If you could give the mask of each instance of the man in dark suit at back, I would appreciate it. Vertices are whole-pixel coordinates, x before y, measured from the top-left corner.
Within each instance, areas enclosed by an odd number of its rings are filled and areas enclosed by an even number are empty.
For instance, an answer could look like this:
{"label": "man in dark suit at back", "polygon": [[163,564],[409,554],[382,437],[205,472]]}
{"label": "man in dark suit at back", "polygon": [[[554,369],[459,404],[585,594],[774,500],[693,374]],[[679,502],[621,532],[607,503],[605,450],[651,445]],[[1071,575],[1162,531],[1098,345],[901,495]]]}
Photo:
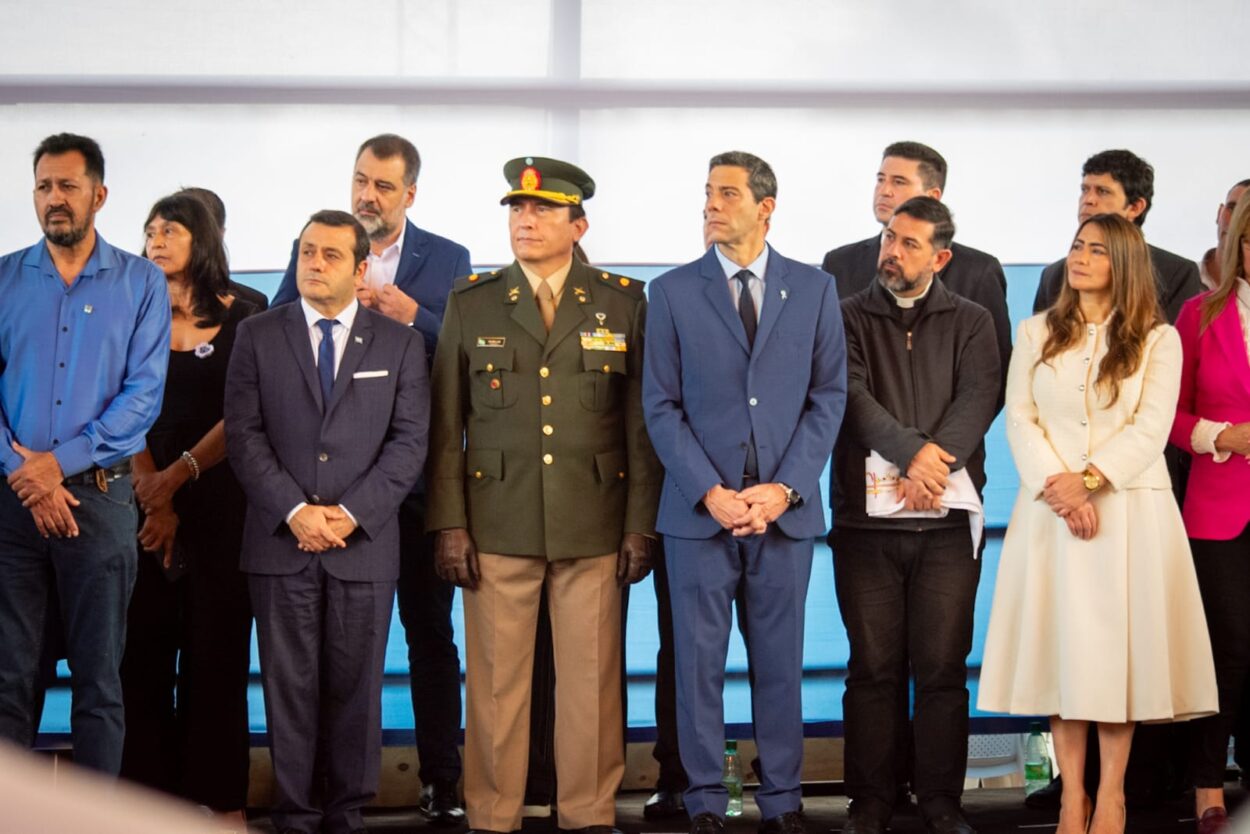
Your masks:
{"label": "man in dark suit at back", "polygon": [[[459,244],[415,226],[404,214],[414,203],[421,160],[416,147],[406,139],[391,133],[368,138],[360,147],[354,164],[351,195],[352,213],[370,235],[369,267],[357,296],[360,303],[420,332],[424,341],[428,363],[432,363],[446,304],[455,278],[471,273],[469,250]],[[455,587],[434,573],[433,538],[424,532],[427,500],[424,481],[420,481],[400,508],[401,564],[397,589],[399,614],[407,640],[411,691],[422,791],[417,810],[435,825],[459,825],[466,818],[456,789],[462,772],[458,746],[461,721],[460,663],[451,617]],[[297,299],[295,278],[298,250],[293,248],[291,260],[274,301],[275,306]]]}
{"label": "man in dark suit at back", "polygon": [[[1078,224],[1096,214],[1105,213],[1118,214],[1142,227],[1152,204],[1154,169],[1149,163],[1127,150],[1106,150],[1091,156],[1083,165],[1078,208]],[[1152,245],[1149,249],[1154,269],[1159,302],[1168,321],[1173,324],[1184,302],[1202,290],[1197,263]],[[1066,277],[1065,269],[1066,258],[1061,258],[1043,269],[1033,307],[1035,313],[1045,310],[1054,303]]]}
{"label": "man in dark suit at back", "polygon": [[[358,303],[354,290],[364,275],[369,240],[363,227],[347,212],[324,211],[314,214],[300,235],[297,273],[301,301],[253,317],[239,327],[226,381],[225,427],[229,459],[248,498],[241,566],[247,572],[257,631],[275,784],[272,818],[277,832],[340,834],[364,830],[360,810],[376,793],[380,770],[382,673],[400,556],[399,506],[419,478],[426,455],[429,417],[429,378],[422,343],[415,332]],[[317,798],[314,762],[324,771],[324,787]]]}
{"label": "man in dark suit at back", "polygon": [[[876,220],[884,227],[889,223],[895,209],[914,196],[929,196],[940,200],[945,189],[948,168],[946,160],[933,148],[914,141],[899,141],[886,147],[877,174],[873,197],[873,209]],[[953,241],[950,259],[938,276],[947,289],[986,308],[993,320],[1002,376],[1004,384],[1011,354],[1012,332],[1006,297],[1006,279],[1000,262],[992,255]],[[842,246],[827,253],[821,267],[834,276],[840,298],[845,299],[869,286],[876,280],[881,242],[881,232],[868,238]],[[1001,390],[997,406],[1003,405]]]}

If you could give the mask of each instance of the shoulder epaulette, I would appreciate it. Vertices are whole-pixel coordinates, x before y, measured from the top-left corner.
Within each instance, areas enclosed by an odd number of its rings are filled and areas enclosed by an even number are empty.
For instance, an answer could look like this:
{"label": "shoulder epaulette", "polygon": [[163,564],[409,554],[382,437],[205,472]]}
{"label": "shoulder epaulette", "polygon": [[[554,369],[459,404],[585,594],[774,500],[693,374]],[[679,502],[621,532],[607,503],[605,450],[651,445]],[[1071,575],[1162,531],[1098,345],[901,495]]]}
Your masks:
{"label": "shoulder epaulette", "polygon": [[641,298],[645,296],[644,282],[634,279],[601,271],[595,284],[608,286],[633,298]]}
{"label": "shoulder epaulette", "polygon": [[500,271],[496,270],[491,272],[477,273],[455,279],[453,286],[453,292],[463,292],[478,286],[490,283],[495,280],[497,280],[501,273]]}

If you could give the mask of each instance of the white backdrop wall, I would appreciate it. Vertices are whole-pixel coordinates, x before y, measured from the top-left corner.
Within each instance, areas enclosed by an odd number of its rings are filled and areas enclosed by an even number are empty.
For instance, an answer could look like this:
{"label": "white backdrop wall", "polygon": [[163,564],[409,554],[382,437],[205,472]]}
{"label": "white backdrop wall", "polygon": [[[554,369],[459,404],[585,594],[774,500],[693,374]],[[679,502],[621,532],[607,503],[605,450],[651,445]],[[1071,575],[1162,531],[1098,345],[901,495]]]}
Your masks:
{"label": "white backdrop wall", "polygon": [[33,4],[0,1],[0,251],[27,245],[39,235],[30,202],[30,152],[43,136],[63,129],[93,135],[105,148],[111,194],[98,225],[114,243],[134,248],[150,203],[182,184],[217,189],[230,209],[227,240],[236,269],[281,268],[303,219],[320,207],[346,207],[353,153],[362,138],[387,130],[411,137],[425,158],[413,221],[467,244],[478,262],[508,261],[500,167],[512,155],[553,154],[577,160],[599,181],[586,246],[602,262],[681,262],[697,255],[706,160],[730,147],[750,150],[773,162],[781,185],[773,242],[789,255],[816,262],[827,249],[874,231],[868,202],[882,146],[900,138],[923,140],[943,152],[952,168],[945,198],[956,214],[960,239],[1011,262],[1044,262],[1061,255],[1073,230],[1080,164],[1097,149],[1129,147],[1156,165],[1156,203],[1144,228],[1152,242],[1195,258],[1212,243],[1214,210],[1230,183],[1250,175],[1250,86],[1244,60],[1250,5],[1241,0],[1029,3],[980,0],[849,2],[486,0],[388,0],[361,6],[326,0],[152,4],[135,0]]}

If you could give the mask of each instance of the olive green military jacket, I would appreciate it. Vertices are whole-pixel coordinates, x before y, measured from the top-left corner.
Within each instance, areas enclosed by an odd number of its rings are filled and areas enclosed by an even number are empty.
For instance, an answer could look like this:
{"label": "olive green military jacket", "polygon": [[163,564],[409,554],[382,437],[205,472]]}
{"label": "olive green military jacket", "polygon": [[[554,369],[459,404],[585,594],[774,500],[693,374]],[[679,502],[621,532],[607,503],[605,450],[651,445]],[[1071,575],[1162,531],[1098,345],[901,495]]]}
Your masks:
{"label": "olive green military jacket", "polygon": [[615,553],[625,532],[653,535],[662,473],[645,428],[641,400],[646,303],[643,283],[596,270],[575,260],[567,278],[550,334],[546,333],[531,287],[516,262],[501,271],[458,278],[448,300],[433,366],[430,457],[427,472],[427,530],[467,527],[481,552],[562,560]]}

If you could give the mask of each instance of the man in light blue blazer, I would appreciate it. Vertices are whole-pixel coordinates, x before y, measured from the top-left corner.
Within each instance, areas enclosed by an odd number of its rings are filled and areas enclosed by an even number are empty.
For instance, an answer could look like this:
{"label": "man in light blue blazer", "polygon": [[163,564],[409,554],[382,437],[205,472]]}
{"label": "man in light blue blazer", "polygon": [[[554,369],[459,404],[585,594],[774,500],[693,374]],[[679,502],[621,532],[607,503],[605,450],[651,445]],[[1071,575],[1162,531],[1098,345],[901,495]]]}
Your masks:
{"label": "man in light blue blazer", "polygon": [[804,609],[815,538],[826,530],[819,480],[842,419],[846,400],[846,353],[839,303],[831,276],[781,255],[764,242],[776,200],[776,179],[768,163],[745,152],[728,152],[711,158],[706,189],[704,237],[712,245],[701,259],[667,273],[651,283],[643,389],[644,412],[652,442],[666,470],[656,529],[664,536],[675,631],[680,753],[691,784],[684,797],[695,834],[716,834],[723,829],[728,793],[721,783],[723,739],[723,683],[733,601],[741,583],[754,687],[754,728],[763,773],[756,799],[762,819],[761,834],[794,834],[804,829],[799,809],[803,736],[801,698]]}
{"label": "man in light blue blazer", "polygon": [[[449,293],[456,278],[472,273],[469,252],[464,246],[420,228],[408,220],[405,213],[414,203],[422,159],[411,141],[394,134],[382,134],[366,140],[358,150],[352,173],[351,211],[369,234],[368,267],[356,299],[363,305],[420,332],[428,362],[432,362]],[[461,716],[460,664],[451,617],[455,587],[435,573],[432,536],[425,534],[426,492],[422,480],[400,507],[401,568],[397,588],[398,609],[408,647],[411,693],[422,791],[417,810],[437,826],[457,826],[465,820],[457,789],[462,769],[459,751]],[[299,299],[296,283],[297,248],[293,247],[290,263],[273,303],[275,307]]]}

